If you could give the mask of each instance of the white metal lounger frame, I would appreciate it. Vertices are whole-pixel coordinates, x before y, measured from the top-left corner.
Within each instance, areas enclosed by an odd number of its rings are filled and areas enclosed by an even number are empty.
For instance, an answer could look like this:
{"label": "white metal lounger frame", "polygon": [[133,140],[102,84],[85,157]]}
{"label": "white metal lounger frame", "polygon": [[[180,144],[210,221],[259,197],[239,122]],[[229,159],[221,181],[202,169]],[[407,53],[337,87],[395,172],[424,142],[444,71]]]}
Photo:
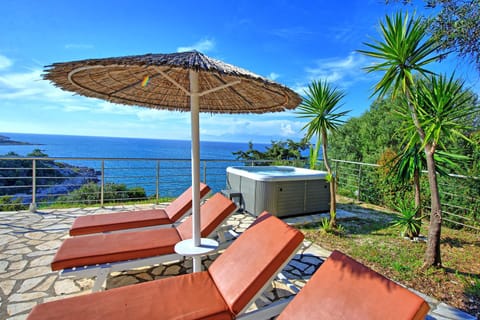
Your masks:
{"label": "white metal lounger frame", "polygon": [[[163,255],[152,257],[144,258],[100,264],[76,267],[68,268],[59,271],[59,277],[68,277],[76,279],[83,278],[96,277],[92,288],[92,292],[104,290],[107,277],[111,272],[127,270],[145,266],[149,266],[166,262],[184,259],[184,256],[175,253]],[[219,240],[219,246],[216,251],[223,249],[229,244],[225,236],[225,230],[229,228],[229,226],[223,226],[224,222],[239,208],[235,208],[229,214],[209,236],[209,237],[213,237],[217,236]]]}

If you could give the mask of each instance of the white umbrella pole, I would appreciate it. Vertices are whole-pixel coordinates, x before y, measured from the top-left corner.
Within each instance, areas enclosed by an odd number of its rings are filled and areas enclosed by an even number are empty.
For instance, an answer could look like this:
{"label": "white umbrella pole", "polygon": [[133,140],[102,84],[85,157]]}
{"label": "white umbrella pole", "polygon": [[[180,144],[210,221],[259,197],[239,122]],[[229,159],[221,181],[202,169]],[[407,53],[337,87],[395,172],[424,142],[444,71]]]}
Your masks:
{"label": "white umbrella pole", "polygon": [[[198,72],[189,69],[190,86],[191,122],[191,153],[192,175],[192,235],[194,243],[194,246],[200,246],[201,237],[200,226],[201,226],[200,219],[200,159],[199,144],[200,146],[199,137],[199,97],[198,92],[199,88],[198,83]],[[193,272],[197,272],[201,271],[201,256],[193,256]]]}

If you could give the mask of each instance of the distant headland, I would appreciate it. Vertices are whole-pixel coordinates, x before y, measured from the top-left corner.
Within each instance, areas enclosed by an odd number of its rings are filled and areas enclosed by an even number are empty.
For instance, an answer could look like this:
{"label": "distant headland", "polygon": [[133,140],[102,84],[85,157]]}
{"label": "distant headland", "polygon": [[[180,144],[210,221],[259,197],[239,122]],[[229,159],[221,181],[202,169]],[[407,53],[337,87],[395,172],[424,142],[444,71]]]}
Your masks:
{"label": "distant headland", "polygon": [[0,136],[0,145],[37,145],[32,143],[19,141],[11,140],[10,137],[5,136],[1,135]]}

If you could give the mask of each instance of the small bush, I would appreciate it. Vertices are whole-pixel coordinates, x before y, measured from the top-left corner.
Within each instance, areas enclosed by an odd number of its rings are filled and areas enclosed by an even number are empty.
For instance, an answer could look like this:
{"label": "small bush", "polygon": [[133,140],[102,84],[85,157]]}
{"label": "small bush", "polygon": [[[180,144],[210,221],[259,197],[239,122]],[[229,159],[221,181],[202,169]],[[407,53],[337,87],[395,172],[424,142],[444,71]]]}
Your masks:
{"label": "small bush", "polygon": [[[140,200],[147,199],[146,191],[140,187],[135,187],[130,189],[124,184],[107,183],[104,188],[104,202],[116,203],[123,202],[130,200]],[[101,186],[95,183],[88,183],[78,189],[71,192],[67,195],[58,198],[58,202],[66,202],[88,204],[96,204],[100,203],[101,193]]]}
{"label": "small bush", "polygon": [[12,196],[0,196],[0,211],[16,211],[25,210],[29,207],[28,206],[23,204],[22,203],[20,198],[14,200]]}
{"label": "small bush", "polygon": [[417,217],[417,209],[411,201],[404,200],[399,203],[396,208],[399,212],[392,222],[391,222],[393,226],[398,226],[402,228],[402,236],[412,239],[419,236],[421,226],[423,217]]}

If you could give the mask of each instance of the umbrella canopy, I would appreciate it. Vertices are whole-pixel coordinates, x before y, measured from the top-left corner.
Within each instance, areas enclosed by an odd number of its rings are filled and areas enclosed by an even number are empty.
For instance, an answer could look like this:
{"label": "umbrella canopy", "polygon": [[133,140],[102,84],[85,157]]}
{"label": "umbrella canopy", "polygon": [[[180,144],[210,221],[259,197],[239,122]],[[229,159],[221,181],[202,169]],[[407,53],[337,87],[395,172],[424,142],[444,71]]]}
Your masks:
{"label": "umbrella canopy", "polygon": [[200,112],[221,113],[257,113],[276,112],[296,108],[301,101],[299,95],[286,87],[248,71],[209,57],[201,53],[194,51],[188,52],[165,54],[151,54],[99,59],[92,59],[62,63],[56,63],[46,68],[44,78],[53,82],[57,86],[65,90],[76,92],[85,96],[99,98],[115,103],[142,106],[158,109],[164,109],[184,111],[190,111],[190,83],[189,70],[197,71],[198,75],[199,107]]}
{"label": "umbrella canopy", "polygon": [[[193,241],[195,246],[200,246],[199,185],[200,181],[199,154],[199,112],[220,113],[258,113],[277,112],[296,108],[301,102],[300,96],[289,88],[245,70],[209,57],[197,51],[167,54],[151,54],[98,59],[90,59],[70,62],[56,63],[46,67],[43,77],[64,90],[75,92],[83,96],[99,98],[115,103],[148,107],[156,109],[191,111],[192,159],[192,191]],[[198,259],[194,265],[194,272],[198,268]]]}

